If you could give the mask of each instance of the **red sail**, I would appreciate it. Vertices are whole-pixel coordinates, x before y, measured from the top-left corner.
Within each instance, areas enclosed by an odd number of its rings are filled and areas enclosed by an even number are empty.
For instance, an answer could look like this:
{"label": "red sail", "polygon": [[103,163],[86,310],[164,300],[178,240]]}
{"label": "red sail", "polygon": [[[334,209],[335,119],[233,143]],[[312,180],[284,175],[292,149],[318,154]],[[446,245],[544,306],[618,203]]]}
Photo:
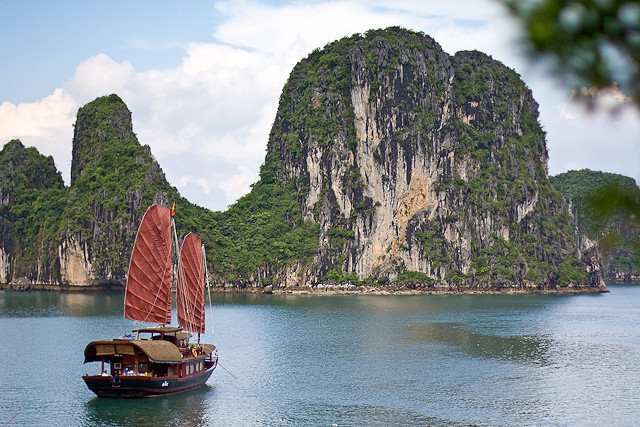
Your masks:
{"label": "red sail", "polygon": [[171,218],[169,209],[158,205],[153,205],[147,210],[139,227],[130,261],[125,296],[125,318],[145,322],[161,324],[169,324],[171,320],[171,279],[172,271],[171,248]]}
{"label": "red sail", "polygon": [[205,327],[204,278],[203,269],[203,255],[201,241],[200,237],[190,232],[185,238],[182,245],[178,270],[177,291],[177,313],[179,326],[186,331],[198,333],[205,333]]}

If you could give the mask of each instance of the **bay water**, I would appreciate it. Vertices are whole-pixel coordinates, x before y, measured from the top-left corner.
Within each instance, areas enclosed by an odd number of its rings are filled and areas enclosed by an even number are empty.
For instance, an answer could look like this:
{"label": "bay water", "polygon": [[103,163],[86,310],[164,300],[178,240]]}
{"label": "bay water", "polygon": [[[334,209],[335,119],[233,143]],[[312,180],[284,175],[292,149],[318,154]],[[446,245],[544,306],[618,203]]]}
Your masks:
{"label": "bay water", "polygon": [[0,425],[102,426],[311,425],[640,425],[640,285],[609,285],[610,293],[593,295],[434,295],[415,296],[214,295],[212,307],[207,306],[207,333],[203,339],[219,347],[220,363],[204,388],[176,395],[142,399],[97,398],[82,382],[83,373],[99,373],[100,363],[83,364],[83,348],[92,340],[116,338],[135,329],[136,323],[123,318],[123,295],[0,291]]}

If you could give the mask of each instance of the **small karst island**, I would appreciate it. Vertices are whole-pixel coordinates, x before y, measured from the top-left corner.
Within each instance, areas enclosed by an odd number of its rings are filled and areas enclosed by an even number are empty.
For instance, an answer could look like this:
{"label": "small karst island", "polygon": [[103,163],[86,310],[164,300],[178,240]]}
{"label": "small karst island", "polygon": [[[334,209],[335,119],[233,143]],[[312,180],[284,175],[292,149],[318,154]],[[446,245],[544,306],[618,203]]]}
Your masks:
{"label": "small karst island", "polygon": [[223,212],[214,212],[191,203],[169,184],[147,145],[141,145],[132,128],[131,112],[116,94],[100,97],[79,109],[73,137],[70,186],[66,186],[52,159],[16,140],[8,141],[0,153],[0,283],[1,289],[123,291],[129,258],[140,221],[149,205],[175,206],[179,237],[194,232],[203,238],[212,290],[277,293],[294,292],[456,293],[485,292],[604,292],[604,279],[637,277],[639,273],[623,261],[625,253],[605,259],[595,236],[588,236],[580,209],[585,192],[575,193],[577,178],[584,192],[608,179],[621,179],[638,195],[633,179],[588,170],[548,177],[545,134],[538,120],[538,105],[518,73],[479,51],[463,51],[449,56],[431,36],[395,27],[345,37],[312,52],[294,67],[281,94],[259,179],[250,192]]}

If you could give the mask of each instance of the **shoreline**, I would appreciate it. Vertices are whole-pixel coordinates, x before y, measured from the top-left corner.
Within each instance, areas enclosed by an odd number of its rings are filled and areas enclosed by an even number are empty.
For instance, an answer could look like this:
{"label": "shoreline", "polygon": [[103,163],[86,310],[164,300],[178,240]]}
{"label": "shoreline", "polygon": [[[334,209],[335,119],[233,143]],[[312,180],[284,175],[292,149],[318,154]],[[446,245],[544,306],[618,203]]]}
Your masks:
{"label": "shoreline", "polygon": [[[548,295],[570,295],[608,293],[610,291],[605,287],[566,287],[544,288],[522,287],[482,288],[454,288],[446,286],[439,287],[435,286],[410,288],[403,286],[390,286],[320,285],[316,287],[278,287],[268,286],[263,288],[253,287],[235,287],[213,286],[208,289],[211,293],[220,294],[255,295],[318,295],[323,296],[346,295]],[[84,286],[21,284],[17,285],[7,284],[0,284],[0,291],[23,292],[95,293],[110,294],[124,293],[124,286],[112,286],[92,285]]]}
{"label": "shoreline", "polygon": [[347,295],[536,295],[549,294],[566,295],[589,294],[608,293],[609,291],[606,287],[560,288],[541,289],[513,288],[491,288],[487,289],[471,288],[467,289],[461,288],[438,287],[422,288],[410,288],[398,286],[390,287],[368,286],[361,286],[344,287],[336,286],[284,288],[275,287],[271,289],[263,288],[211,288],[211,293],[224,294],[269,295],[286,295],[295,296],[299,295],[322,296]]}

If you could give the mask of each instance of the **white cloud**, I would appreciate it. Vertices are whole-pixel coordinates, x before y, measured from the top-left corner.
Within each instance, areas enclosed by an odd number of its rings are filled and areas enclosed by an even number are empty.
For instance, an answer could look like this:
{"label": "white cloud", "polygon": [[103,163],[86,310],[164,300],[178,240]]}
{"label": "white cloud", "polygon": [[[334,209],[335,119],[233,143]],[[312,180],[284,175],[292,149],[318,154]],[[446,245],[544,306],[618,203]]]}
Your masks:
{"label": "white cloud", "polygon": [[53,156],[59,170],[69,170],[71,159],[71,145],[74,119],[77,108],[76,103],[70,95],[63,89],[56,89],[54,93],[36,102],[14,104],[6,101],[0,105],[0,140],[6,142],[12,139],[20,139],[25,146],[36,146],[42,154]]}
{"label": "white cloud", "polygon": [[4,102],[0,107],[0,138],[4,139],[21,136],[46,138],[52,136],[57,130],[71,124],[73,109],[75,103],[63,89],[56,89],[53,94],[35,103],[21,103],[17,105],[9,102]]}
{"label": "white cloud", "polygon": [[253,172],[243,167],[239,167],[240,172],[231,176],[227,179],[221,182],[221,186],[224,190],[229,200],[235,200],[247,193],[247,188],[255,181]]}
{"label": "white cloud", "polygon": [[117,63],[104,53],[100,53],[82,62],[78,67],[72,80],[72,92],[79,97],[81,102],[86,99],[88,101],[98,95],[110,94],[113,88],[117,88],[121,90],[126,89],[135,78],[136,74],[132,65],[128,60],[121,63]]}
{"label": "white cloud", "polygon": [[187,184],[192,183],[197,185],[201,187],[206,194],[210,193],[211,189],[209,184],[207,180],[202,178],[196,178],[189,176],[182,176],[179,181],[178,189],[184,188]]}
{"label": "white cloud", "polygon": [[[47,154],[53,154],[68,181],[71,152],[72,122],[77,108],[99,96],[118,93],[132,111],[134,131],[142,144],[148,144],[169,178],[191,201],[215,209],[223,209],[249,190],[258,177],[259,166],[263,161],[269,132],[275,116],[280,93],[293,66],[314,49],[353,33],[396,25],[424,32],[433,37],[450,55],[461,49],[479,49],[517,69],[533,89],[541,108],[543,122],[548,132],[551,157],[550,170],[558,172],[573,164],[612,170],[606,156],[591,147],[603,146],[597,135],[607,136],[615,150],[626,150],[626,168],[636,159],[629,151],[636,141],[638,119],[628,118],[629,126],[619,126],[614,133],[604,120],[589,120],[582,111],[571,111],[580,128],[564,119],[560,107],[566,99],[547,83],[548,77],[534,72],[515,47],[517,32],[513,22],[498,1],[385,1],[346,0],[307,3],[291,2],[279,6],[256,1],[224,1],[215,3],[219,24],[211,26],[212,41],[185,44],[182,64],[171,69],[137,72],[130,61],[117,62],[104,53],[98,53],[79,64],[72,78],[60,89],[37,102],[14,105],[6,102],[0,106],[0,137],[4,139],[19,137]],[[587,154],[598,156],[599,163],[587,158]]]}
{"label": "white cloud", "polygon": [[293,3],[282,6],[266,5],[255,2],[227,2],[216,3],[216,9],[227,16],[226,21],[215,30],[214,38],[235,45],[286,57],[288,52],[297,54],[296,61],[314,49],[340,38],[372,28],[383,27],[396,24],[399,13],[395,12],[376,13],[372,7],[362,3],[350,1],[315,3]]}
{"label": "white cloud", "polygon": [[630,106],[613,112],[606,109],[589,110],[582,104],[569,100],[557,107],[557,114],[551,117],[546,116],[546,127],[553,130],[548,132],[548,143],[550,155],[549,166],[550,174],[557,174],[568,170],[586,168],[622,174],[633,177],[640,183],[640,116],[635,108]]}

